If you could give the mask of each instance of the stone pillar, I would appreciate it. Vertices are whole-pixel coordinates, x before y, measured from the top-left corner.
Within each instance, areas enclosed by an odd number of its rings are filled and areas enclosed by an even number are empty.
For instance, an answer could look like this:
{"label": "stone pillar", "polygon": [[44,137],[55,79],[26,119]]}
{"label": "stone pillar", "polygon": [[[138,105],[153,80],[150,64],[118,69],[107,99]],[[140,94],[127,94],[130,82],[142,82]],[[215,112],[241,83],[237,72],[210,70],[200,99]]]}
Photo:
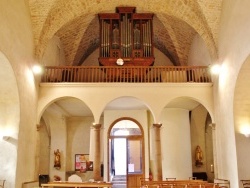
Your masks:
{"label": "stone pillar", "polygon": [[153,139],[152,146],[153,146],[152,150],[154,154],[154,161],[153,176],[153,180],[162,180],[162,161],[161,144],[161,140],[160,131],[162,124],[153,124]]}
{"label": "stone pillar", "polygon": [[42,126],[41,124],[37,124],[36,126],[37,130],[36,143],[36,147],[35,162],[35,171],[34,176],[35,174],[34,180],[37,180],[38,182],[39,178],[38,179],[39,175],[40,161],[40,132],[39,132]]}
{"label": "stone pillar", "polygon": [[100,181],[101,179],[101,157],[100,140],[100,132],[101,124],[95,124],[92,126],[93,130],[93,155],[94,153],[93,160],[93,179],[96,181]]}
{"label": "stone pillar", "polygon": [[214,174],[214,178],[218,178],[217,162],[217,155],[216,144],[216,140],[215,129],[216,125],[212,123],[213,124],[208,125],[212,128],[212,133],[213,149],[213,164],[214,162],[213,166],[214,164],[213,168]]}

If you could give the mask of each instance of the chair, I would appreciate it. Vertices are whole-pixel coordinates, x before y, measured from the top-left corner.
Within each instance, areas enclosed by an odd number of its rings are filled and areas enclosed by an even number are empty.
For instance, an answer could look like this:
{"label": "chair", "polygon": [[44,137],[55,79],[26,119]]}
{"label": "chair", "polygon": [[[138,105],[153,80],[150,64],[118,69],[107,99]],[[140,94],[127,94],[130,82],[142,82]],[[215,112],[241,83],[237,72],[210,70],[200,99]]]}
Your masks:
{"label": "chair", "polygon": [[166,178],[167,181],[175,181],[177,179],[175,178]]}
{"label": "chair", "polygon": [[250,188],[250,180],[239,180],[242,182],[243,188]]}
{"label": "chair", "polygon": [[0,188],[4,188],[4,185],[6,180],[0,180]]}
{"label": "chair", "polygon": [[176,184],[164,184],[160,187],[163,188],[187,188],[188,185],[184,183],[178,183]]}
{"label": "chair", "polygon": [[140,178],[140,188],[160,188],[161,186],[157,184],[155,184],[153,183],[154,184],[149,184],[149,182],[154,182],[149,179],[151,178]]}
{"label": "chair", "polygon": [[198,178],[196,177],[189,177],[189,180],[196,180]]}
{"label": "chair", "polygon": [[69,175],[68,182],[82,182],[82,181],[81,177],[75,174],[74,174],[70,176]]}
{"label": "chair", "polygon": [[149,178],[140,178],[140,188],[144,188],[148,187],[147,182],[148,180],[149,182]]}
{"label": "chair", "polygon": [[225,179],[214,179],[214,184],[215,184],[220,188],[230,188],[230,181]]}
{"label": "chair", "polygon": [[169,181],[172,183],[167,183],[162,185],[163,188],[172,188],[177,186],[175,185],[177,184],[173,183],[170,181],[175,181],[177,179],[175,178],[166,178],[166,181]]}

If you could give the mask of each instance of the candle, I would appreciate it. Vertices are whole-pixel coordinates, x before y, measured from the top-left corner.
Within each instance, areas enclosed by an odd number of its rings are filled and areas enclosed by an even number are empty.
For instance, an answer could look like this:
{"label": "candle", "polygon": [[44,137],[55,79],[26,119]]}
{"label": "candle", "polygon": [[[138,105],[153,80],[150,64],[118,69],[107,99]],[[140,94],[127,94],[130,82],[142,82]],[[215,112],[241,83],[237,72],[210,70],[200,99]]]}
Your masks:
{"label": "candle", "polygon": [[214,168],[212,163],[211,165],[211,170],[210,168],[211,172],[214,172]]}

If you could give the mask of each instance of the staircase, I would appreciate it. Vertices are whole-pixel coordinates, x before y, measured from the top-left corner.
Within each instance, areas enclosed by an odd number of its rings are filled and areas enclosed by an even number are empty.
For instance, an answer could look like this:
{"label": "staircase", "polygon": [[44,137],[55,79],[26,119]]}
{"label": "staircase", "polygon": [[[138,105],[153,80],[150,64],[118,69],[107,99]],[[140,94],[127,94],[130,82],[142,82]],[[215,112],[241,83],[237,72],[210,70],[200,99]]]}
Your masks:
{"label": "staircase", "polygon": [[113,177],[112,180],[113,185],[112,188],[126,188],[127,187],[126,184],[126,176],[124,175],[117,175]]}

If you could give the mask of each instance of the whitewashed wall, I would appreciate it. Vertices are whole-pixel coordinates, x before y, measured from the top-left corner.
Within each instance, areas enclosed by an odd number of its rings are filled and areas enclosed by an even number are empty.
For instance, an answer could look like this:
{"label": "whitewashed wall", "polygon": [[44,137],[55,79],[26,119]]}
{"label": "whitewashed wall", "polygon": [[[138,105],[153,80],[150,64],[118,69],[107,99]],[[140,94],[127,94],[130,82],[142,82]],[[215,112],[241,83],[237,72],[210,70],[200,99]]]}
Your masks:
{"label": "whitewashed wall", "polygon": [[[0,128],[10,129],[13,135],[12,135],[17,146],[9,145],[5,145],[2,151],[5,155],[7,157],[6,153],[13,154],[8,160],[3,163],[0,161],[0,165],[4,172],[0,174],[0,179],[7,179],[6,188],[20,188],[23,182],[32,181],[36,178],[35,173],[36,137],[37,133],[36,131],[37,87],[34,77],[31,71],[31,66],[36,63],[34,56],[34,44],[29,9],[25,1],[0,1],[0,13],[1,11],[0,22],[1,27],[0,34],[0,47],[1,51],[6,57],[13,70],[15,76],[16,84],[12,89],[18,88],[18,96],[19,100],[16,105],[21,114],[17,115],[13,109],[7,112],[12,115],[13,115],[12,120],[14,124],[4,125],[0,125]],[[2,71],[8,73],[8,71],[1,66]],[[1,77],[2,81],[6,82],[6,77]],[[4,87],[0,87],[2,91],[7,92]],[[5,99],[1,97],[2,100]]]}
{"label": "whitewashed wall", "polygon": [[191,141],[190,134],[189,111],[185,109],[171,108],[165,108],[162,114],[161,142],[162,150],[162,155],[163,159],[162,163],[163,175],[163,179],[168,178],[176,177],[178,179],[187,179],[192,176]]}
{"label": "whitewashed wall", "polygon": [[[218,78],[214,78],[214,97],[216,120],[216,132],[218,164],[218,175],[220,178],[229,179],[232,188],[239,188],[239,177],[237,159],[237,152],[235,136],[234,119],[234,90],[239,70],[241,66],[250,53],[250,35],[249,37],[250,29],[250,20],[249,13],[250,1],[246,0],[225,0],[223,3],[222,11],[219,34],[218,49],[218,61],[222,66],[222,70]],[[246,160],[242,160],[240,165],[243,166]]]}

